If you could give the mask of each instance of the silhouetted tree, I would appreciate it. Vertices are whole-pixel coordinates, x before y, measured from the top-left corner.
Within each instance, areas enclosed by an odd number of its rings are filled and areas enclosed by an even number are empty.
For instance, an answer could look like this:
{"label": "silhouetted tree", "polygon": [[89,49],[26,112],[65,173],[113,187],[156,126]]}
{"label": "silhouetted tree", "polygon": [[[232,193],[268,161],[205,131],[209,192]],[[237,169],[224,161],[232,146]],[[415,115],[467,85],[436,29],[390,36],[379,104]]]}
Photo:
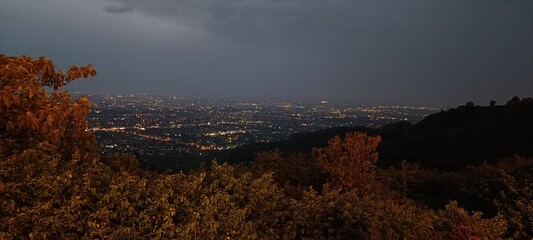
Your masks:
{"label": "silhouetted tree", "polygon": [[520,103],[520,98],[518,96],[514,96],[513,98],[508,101],[507,100],[507,105],[517,104]]}

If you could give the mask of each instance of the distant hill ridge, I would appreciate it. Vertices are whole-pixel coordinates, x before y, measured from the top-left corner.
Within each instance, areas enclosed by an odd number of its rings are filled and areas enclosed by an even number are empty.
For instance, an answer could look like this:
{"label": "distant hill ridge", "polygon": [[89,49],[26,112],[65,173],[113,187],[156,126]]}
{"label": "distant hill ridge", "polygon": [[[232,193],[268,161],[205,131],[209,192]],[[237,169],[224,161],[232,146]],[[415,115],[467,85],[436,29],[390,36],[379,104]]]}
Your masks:
{"label": "distant hill ridge", "polygon": [[505,157],[516,154],[529,157],[533,156],[533,99],[513,97],[506,105],[476,106],[471,102],[461,106],[430,115],[415,125],[405,121],[388,124],[380,129],[361,127],[340,127],[292,135],[289,139],[271,143],[257,143],[244,146],[232,150],[214,153],[209,155],[220,161],[237,162],[248,162],[254,159],[256,152],[278,149],[282,152],[287,153],[295,152],[310,153],[313,147],[322,147],[326,145],[328,140],[336,135],[344,136],[346,132],[361,131],[373,135],[382,135],[383,141],[379,148],[380,157],[379,164],[383,166],[397,165],[403,160],[417,162],[426,167],[447,170],[459,169],[469,165],[474,165],[484,161],[495,162]]}
{"label": "distant hill ridge", "polygon": [[475,106],[470,102],[463,106],[427,116],[423,120],[409,128],[402,134],[388,134],[382,131],[385,139],[381,147],[381,160],[385,162],[396,162],[402,159],[419,162],[429,167],[445,169],[454,169],[478,163],[483,161],[494,162],[504,157],[516,154],[527,156],[533,156],[533,99],[529,98],[519,99],[515,97],[502,106]]}

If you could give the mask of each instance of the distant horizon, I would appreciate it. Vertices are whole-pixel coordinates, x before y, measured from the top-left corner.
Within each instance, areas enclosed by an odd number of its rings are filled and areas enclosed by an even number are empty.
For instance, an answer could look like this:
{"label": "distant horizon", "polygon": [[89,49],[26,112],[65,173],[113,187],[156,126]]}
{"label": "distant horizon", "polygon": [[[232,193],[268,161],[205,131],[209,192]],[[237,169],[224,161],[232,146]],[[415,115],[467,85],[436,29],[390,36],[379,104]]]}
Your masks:
{"label": "distant horizon", "polygon": [[77,91],[65,90],[76,96],[81,95],[81,96],[100,95],[121,95],[125,96],[132,95],[142,95],[160,97],[175,97],[181,99],[207,99],[229,101],[257,101],[272,102],[305,103],[318,103],[326,101],[326,104],[343,104],[350,105],[373,106],[387,106],[410,107],[425,107],[437,109],[444,107],[449,108],[458,106],[453,106],[425,105],[421,104],[415,105],[404,104],[384,103],[359,102],[355,102],[347,100],[342,100],[319,98],[306,98],[308,99],[300,98],[301,99],[291,98],[260,97],[250,97],[228,96],[212,96],[190,95],[179,95],[143,92],[114,91],[104,92]]}
{"label": "distant horizon", "polygon": [[229,96],[213,96],[191,95],[180,95],[159,93],[124,91],[109,91],[105,92],[97,91],[83,91],[68,89],[65,90],[75,95],[104,95],[109,94],[132,95],[143,95],[163,97],[190,98],[225,100],[232,101],[230,100],[243,101],[264,101],[287,102],[295,103],[299,102],[306,103],[326,101],[330,103],[337,104],[359,105],[372,106],[389,106],[426,107],[445,110],[451,108],[455,108],[464,105],[470,101],[479,106],[489,106],[492,100],[496,101],[496,105],[505,105],[507,101],[516,96],[520,98],[532,98],[533,96],[522,96],[514,95],[502,100],[492,99],[487,100],[486,103],[482,102],[476,102],[469,99],[455,105],[448,105],[426,104],[420,103],[414,104],[378,102],[371,102],[344,100],[321,98],[287,98],[265,97],[251,97]]}

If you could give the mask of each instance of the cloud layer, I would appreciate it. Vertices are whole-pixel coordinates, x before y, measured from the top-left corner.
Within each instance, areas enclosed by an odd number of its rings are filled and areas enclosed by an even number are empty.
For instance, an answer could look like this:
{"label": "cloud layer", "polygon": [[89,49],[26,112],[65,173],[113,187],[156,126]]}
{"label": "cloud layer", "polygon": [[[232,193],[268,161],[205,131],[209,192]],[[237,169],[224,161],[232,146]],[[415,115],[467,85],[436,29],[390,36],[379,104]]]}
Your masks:
{"label": "cloud layer", "polygon": [[[100,71],[97,81],[82,83],[79,88],[114,91],[145,91],[165,94],[298,99],[302,98],[344,100],[357,102],[427,104],[453,105],[471,100],[482,103],[495,99],[501,102],[514,95],[531,95],[533,91],[533,11],[533,2],[524,0],[256,0],[92,0],[49,0],[55,4],[45,4],[35,0],[21,1],[0,2],[0,30],[8,34],[0,38],[0,51],[16,54],[47,55],[62,62],[82,59],[94,64]],[[39,43],[24,39],[43,39]]]}
{"label": "cloud layer", "polygon": [[108,13],[115,13],[113,14],[119,13],[130,12],[134,10],[134,8],[130,6],[124,5],[106,5],[102,7],[102,11],[103,10]]}

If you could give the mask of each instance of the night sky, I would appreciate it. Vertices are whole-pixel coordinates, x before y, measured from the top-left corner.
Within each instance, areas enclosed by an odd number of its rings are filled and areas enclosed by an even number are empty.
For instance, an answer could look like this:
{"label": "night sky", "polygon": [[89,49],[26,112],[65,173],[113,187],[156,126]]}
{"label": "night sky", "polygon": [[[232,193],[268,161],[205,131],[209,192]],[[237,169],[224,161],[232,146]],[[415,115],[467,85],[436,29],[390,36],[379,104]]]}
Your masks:
{"label": "night sky", "polygon": [[500,104],[515,95],[524,97],[533,95],[533,0],[0,0],[0,53],[7,55],[47,56],[63,69],[73,64],[93,64],[99,73],[96,79],[72,83],[71,91],[98,92],[141,92],[182,96],[232,97],[240,98],[300,100],[306,99],[344,101],[360,103],[455,106],[470,101],[486,106],[492,98]]}

